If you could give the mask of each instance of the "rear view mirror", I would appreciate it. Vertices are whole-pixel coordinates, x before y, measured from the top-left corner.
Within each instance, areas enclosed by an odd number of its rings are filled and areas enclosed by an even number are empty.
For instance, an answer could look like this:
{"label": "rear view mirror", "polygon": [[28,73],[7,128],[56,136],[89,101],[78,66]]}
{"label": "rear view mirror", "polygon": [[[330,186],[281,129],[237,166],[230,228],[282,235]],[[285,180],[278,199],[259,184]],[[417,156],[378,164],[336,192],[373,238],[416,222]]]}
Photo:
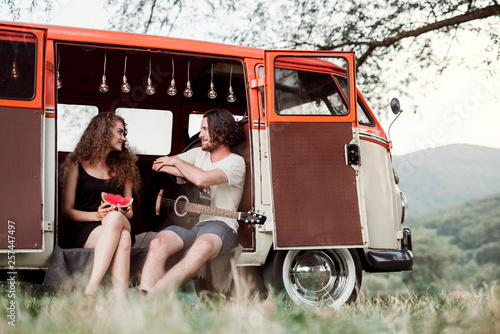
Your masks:
{"label": "rear view mirror", "polygon": [[402,112],[402,110],[400,108],[400,103],[398,99],[397,98],[393,98],[390,103],[391,108],[393,113],[397,115],[398,114]]}

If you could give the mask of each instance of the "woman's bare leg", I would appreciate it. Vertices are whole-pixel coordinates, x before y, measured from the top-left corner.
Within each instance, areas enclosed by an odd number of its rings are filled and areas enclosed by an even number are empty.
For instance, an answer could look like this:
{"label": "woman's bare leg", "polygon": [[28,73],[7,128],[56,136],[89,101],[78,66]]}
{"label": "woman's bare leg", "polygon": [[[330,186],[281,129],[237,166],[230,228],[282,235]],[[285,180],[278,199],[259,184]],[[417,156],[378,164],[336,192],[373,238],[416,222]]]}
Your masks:
{"label": "woman's bare leg", "polygon": [[128,285],[130,270],[131,237],[130,232],[124,229],[123,229],[119,240],[113,260],[111,266],[111,274],[113,281],[113,289],[116,295],[124,298],[126,295],[126,290]]}
{"label": "woman's bare leg", "polygon": [[98,287],[108,268],[113,258],[123,229],[130,231],[130,222],[120,212],[112,211],[102,220],[102,225],[93,230],[85,244],[84,248],[94,249],[94,259],[92,271],[90,279],[85,291],[86,294],[91,295],[96,295]]}

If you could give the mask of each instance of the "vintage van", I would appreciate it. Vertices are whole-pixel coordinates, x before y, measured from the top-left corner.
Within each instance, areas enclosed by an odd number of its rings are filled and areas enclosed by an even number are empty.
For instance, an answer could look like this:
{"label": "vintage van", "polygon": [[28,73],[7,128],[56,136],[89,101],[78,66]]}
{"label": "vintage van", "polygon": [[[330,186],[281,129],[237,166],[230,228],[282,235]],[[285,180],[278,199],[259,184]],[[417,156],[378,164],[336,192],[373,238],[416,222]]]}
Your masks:
{"label": "vintage van", "polygon": [[245,189],[239,211],[240,217],[238,240],[242,250],[237,260],[238,267],[252,267],[258,278],[279,290],[284,290],[295,303],[308,305],[336,307],[356,299],[362,281],[362,272],[382,272],[410,270],[413,265],[410,229],[402,228],[407,208],[406,198],[398,188],[398,175],[391,163],[391,143],[356,85],[355,54],[350,52],[302,51],[274,51],[189,40],[108,31],[0,22],[0,143],[2,162],[0,166],[0,267],[3,275],[16,275],[21,279],[46,270],[55,247],[66,248],[65,226],[59,210],[60,181],[58,167],[75,145],[90,119],[99,112],[113,112],[124,117],[129,128],[128,143],[136,154],[144,186],[134,204],[133,235],[160,228],[162,221],[153,223],[156,193],[151,194],[152,162],[159,156],[178,154],[196,143],[202,112],[215,108],[223,108],[233,113],[245,131],[245,141],[234,148],[245,159],[247,171]]}

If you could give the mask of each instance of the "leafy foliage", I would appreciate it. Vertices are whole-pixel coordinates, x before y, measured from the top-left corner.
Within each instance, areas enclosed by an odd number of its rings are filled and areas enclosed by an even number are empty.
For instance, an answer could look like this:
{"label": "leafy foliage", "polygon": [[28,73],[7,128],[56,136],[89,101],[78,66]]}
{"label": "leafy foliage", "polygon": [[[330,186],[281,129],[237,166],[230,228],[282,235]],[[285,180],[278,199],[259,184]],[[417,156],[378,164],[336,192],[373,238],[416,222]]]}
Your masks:
{"label": "leafy foliage", "polygon": [[407,223],[411,227],[418,227],[412,232],[415,258],[415,265],[414,270],[404,275],[410,289],[421,292],[426,291],[425,284],[429,286],[429,292],[441,287],[454,289],[465,288],[472,286],[479,287],[486,282],[500,281],[500,193],[464,203],[453,207],[421,216],[410,218]]}
{"label": "leafy foliage", "polygon": [[430,229],[417,229],[413,231],[413,251],[415,255],[415,261],[413,269],[404,275],[404,281],[410,290],[418,293],[425,294],[429,293],[434,294],[444,290],[455,288],[445,285],[453,280],[453,271],[449,270],[450,264],[456,262],[460,251],[456,245],[450,245],[449,238],[438,236],[437,231]]}

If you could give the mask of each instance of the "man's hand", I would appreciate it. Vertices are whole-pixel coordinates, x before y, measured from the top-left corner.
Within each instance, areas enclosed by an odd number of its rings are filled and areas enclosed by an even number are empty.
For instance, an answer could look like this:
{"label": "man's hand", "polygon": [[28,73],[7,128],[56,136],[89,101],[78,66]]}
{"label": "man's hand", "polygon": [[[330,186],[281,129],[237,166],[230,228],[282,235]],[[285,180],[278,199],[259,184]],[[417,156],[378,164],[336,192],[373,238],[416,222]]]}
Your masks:
{"label": "man's hand", "polygon": [[165,157],[161,157],[155,160],[153,164],[152,169],[158,172],[164,167],[167,166],[171,166],[171,167],[175,166],[175,160],[179,158],[174,157],[164,156]]}
{"label": "man's hand", "polygon": [[209,186],[207,187],[202,187],[198,188],[201,190],[199,191],[202,191],[207,194],[211,194],[211,187]]}

